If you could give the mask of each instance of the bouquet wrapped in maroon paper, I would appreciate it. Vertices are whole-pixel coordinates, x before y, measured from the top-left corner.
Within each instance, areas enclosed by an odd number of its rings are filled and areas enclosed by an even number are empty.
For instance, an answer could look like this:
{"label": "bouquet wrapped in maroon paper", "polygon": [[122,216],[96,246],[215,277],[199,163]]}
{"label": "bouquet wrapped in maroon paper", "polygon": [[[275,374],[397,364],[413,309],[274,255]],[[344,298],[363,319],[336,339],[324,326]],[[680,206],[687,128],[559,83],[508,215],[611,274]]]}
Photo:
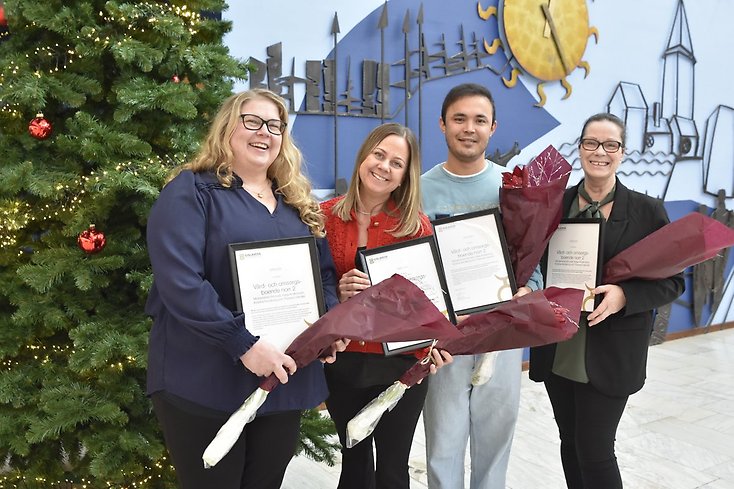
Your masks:
{"label": "bouquet wrapped in maroon paper", "polygon": [[[503,218],[503,227],[516,281],[519,287],[526,284],[539,262],[552,235],[557,228],[562,217],[562,199],[571,171],[571,166],[551,144],[524,167],[515,167],[512,173],[506,172],[502,174],[502,186],[499,193],[501,211]],[[486,354],[477,363],[472,376],[472,385],[481,385],[487,382],[491,376],[497,356],[496,354]]]}
{"label": "bouquet wrapped in maroon paper", "polygon": [[471,315],[457,326],[462,336],[438,340],[437,348],[448,350],[452,355],[462,355],[527,347],[533,347],[566,340],[575,334],[578,328],[583,293],[580,289],[549,287],[514,299],[487,311]]}
{"label": "bouquet wrapped in maroon paper", "polygon": [[[616,283],[632,278],[652,280],[666,278],[681,272],[688,267],[702,262],[714,257],[723,249],[734,245],[734,230],[711,218],[699,213],[691,213],[666,225],[616,255],[605,264],[602,275],[602,283]],[[660,245],[665,244],[665,251],[660,253]]]}
{"label": "bouquet wrapped in maroon paper", "polygon": [[[550,287],[511,300],[488,311],[472,315],[457,325],[461,336],[438,340],[436,347],[457,355],[483,353],[492,351],[544,345],[569,339],[577,330],[583,296],[583,291],[569,288],[565,289]],[[384,412],[393,408],[402,397],[405,391],[429,373],[430,354],[406,371],[401,378],[364,407],[347,425],[347,446],[352,447],[370,435]]]}
{"label": "bouquet wrapped in maroon paper", "polygon": [[363,440],[373,432],[382,416],[387,411],[391,411],[402,398],[406,390],[416,384],[430,372],[431,358],[431,352],[435,345],[435,341],[425,357],[419,361],[376,398],[371,401],[364,407],[348,422],[346,432],[346,447],[351,448]]}
{"label": "bouquet wrapped in maroon paper", "polygon": [[503,182],[499,193],[500,207],[503,218],[503,227],[517,284],[522,286],[529,279],[540,260],[550,238],[557,228],[562,216],[562,199],[571,171],[571,166],[553,146],[549,146],[524,167],[515,167],[512,173],[506,172],[502,174]]}
{"label": "bouquet wrapped in maroon paper", "polygon": [[[425,338],[448,339],[460,336],[459,331],[435,306],[416,285],[398,274],[393,276],[365,290],[333,308],[294,339],[285,352],[296,362],[298,368],[304,367],[324,354],[337,339],[345,338],[356,341],[368,341],[379,342],[420,340]],[[205,468],[214,466],[226,455],[239,437],[245,425],[255,418],[257,410],[265,401],[269,392],[280,384],[275,374],[263,379],[258,387],[220,429],[202,456]]]}

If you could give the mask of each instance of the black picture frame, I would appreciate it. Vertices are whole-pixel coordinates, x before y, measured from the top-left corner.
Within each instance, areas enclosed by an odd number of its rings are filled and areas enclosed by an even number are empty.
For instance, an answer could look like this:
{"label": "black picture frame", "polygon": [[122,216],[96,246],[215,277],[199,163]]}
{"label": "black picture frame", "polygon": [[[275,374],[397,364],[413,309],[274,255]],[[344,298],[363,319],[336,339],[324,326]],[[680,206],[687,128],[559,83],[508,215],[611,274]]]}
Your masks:
{"label": "black picture frame", "polygon": [[584,298],[582,304],[582,312],[592,312],[601,299],[590,292],[601,283],[603,264],[604,219],[600,218],[563,218],[548,244],[543,262],[543,272],[546,286],[567,287],[584,290]]}
{"label": "black picture frame", "polygon": [[456,315],[465,315],[488,310],[511,299],[517,291],[517,286],[499,210],[494,208],[433,220],[434,237],[436,241],[449,295]]}
{"label": "black picture frame", "polygon": [[[375,248],[359,250],[359,257],[363,270],[370,278],[373,285],[397,273],[410,280],[425,292],[428,297],[436,306],[452,323],[456,324],[456,319],[446,287],[446,283],[436,245],[432,236],[425,236]],[[428,346],[434,341],[431,339],[404,342],[391,342],[383,343],[383,350],[385,355],[392,355]]]}
{"label": "black picture frame", "polygon": [[228,246],[232,278],[237,309],[245,314],[245,324],[252,333],[266,338],[284,351],[293,339],[310,324],[326,312],[316,240],[313,236],[298,237],[261,241],[233,243]]}

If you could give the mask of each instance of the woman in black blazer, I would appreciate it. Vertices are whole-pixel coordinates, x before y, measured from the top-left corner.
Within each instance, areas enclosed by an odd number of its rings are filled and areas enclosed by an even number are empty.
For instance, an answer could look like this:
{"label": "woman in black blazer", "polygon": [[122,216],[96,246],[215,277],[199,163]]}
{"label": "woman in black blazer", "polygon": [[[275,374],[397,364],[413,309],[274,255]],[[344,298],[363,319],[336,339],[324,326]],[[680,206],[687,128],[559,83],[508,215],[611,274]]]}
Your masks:
{"label": "woman in black blazer", "polygon": [[[592,313],[582,313],[579,332],[569,341],[530,349],[530,379],[545,383],[560,433],[562,462],[568,489],[619,489],[622,484],[614,450],[616,430],[629,395],[641,389],[646,375],[647,350],[652,329],[654,309],[671,302],[684,291],[684,278],[680,274],[663,280],[646,280],[632,279],[615,284],[603,284],[593,290],[604,297]],[[567,189],[564,195],[564,215],[570,217],[601,217],[605,219],[603,241],[603,256],[606,261],[669,222],[662,202],[626,188],[615,176],[624,154],[625,126],[619,118],[610,114],[596,114],[584,122],[579,149],[584,178],[577,186]]]}

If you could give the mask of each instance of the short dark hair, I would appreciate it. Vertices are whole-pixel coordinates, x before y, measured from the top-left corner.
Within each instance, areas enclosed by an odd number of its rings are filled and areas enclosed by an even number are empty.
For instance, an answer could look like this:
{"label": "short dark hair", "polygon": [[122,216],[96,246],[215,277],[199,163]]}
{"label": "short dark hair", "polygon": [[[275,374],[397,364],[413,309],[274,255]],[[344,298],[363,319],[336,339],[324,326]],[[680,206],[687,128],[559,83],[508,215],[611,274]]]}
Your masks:
{"label": "short dark hair", "polygon": [[609,113],[598,113],[593,115],[586,120],[582,128],[580,139],[583,139],[587,127],[590,123],[594,122],[603,121],[607,121],[611,122],[619,127],[621,131],[621,139],[622,147],[625,147],[626,135],[626,125],[620,118],[613,114]]}
{"label": "short dark hair", "polygon": [[481,96],[488,99],[492,108],[492,118],[491,122],[494,123],[496,119],[495,103],[491,92],[484,86],[474,83],[465,83],[456,86],[447,93],[443,102],[441,110],[441,118],[445,123],[446,114],[449,107],[459,99],[469,96]]}

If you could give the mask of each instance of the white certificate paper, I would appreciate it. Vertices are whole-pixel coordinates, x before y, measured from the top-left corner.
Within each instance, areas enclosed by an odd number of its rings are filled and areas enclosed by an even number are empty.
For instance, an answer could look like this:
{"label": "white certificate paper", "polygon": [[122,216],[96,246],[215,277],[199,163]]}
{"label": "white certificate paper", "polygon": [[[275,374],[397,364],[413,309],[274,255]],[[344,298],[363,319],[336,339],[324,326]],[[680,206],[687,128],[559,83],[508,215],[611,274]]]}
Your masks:
{"label": "white certificate paper", "polygon": [[314,238],[310,237],[254,243],[243,243],[230,245],[236,291],[240,309],[245,313],[245,325],[252,334],[265,339],[282,351],[310,324],[317,320],[324,311],[324,305],[319,266]]}
{"label": "white certificate paper", "polygon": [[[365,272],[369,275],[371,283],[374,285],[398,273],[412,282],[424,292],[429,300],[448,318],[452,321],[453,315],[450,305],[444,292],[443,279],[440,268],[437,264],[437,255],[433,239],[429,236],[369,250],[362,251],[362,259],[365,266]],[[433,341],[427,338],[426,340],[399,342],[389,342],[384,344],[385,354],[391,354],[428,345]]]}
{"label": "white certificate paper", "polygon": [[576,288],[584,291],[584,297],[582,305],[582,311],[590,312],[594,310],[594,295],[591,291],[597,286],[601,271],[601,228],[602,224],[600,219],[563,219],[548,243],[547,266],[545,277],[546,287],[553,286],[567,288]]}
{"label": "white certificate paper", "polygon": [[434,231],[452,305],[456,314],[467,314],[487,309],[491,306],[511,299],[516,290],[516,286],[498,211],[493,209],[434,221]]}

